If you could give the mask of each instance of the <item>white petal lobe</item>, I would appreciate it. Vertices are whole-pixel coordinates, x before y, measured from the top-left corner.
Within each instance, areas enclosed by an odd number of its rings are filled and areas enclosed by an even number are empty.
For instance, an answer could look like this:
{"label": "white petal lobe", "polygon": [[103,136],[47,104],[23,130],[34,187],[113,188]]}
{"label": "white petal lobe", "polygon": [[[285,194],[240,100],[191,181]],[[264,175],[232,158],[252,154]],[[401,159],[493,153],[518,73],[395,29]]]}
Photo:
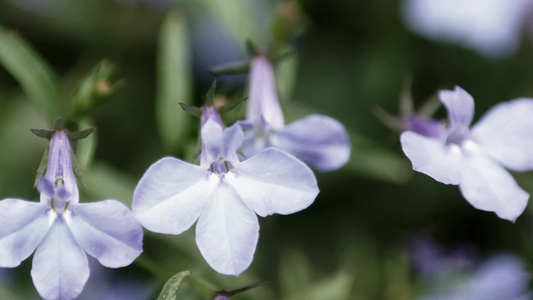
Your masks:
{"label": "white petal lobe", "polygon": [[252,209],[259,215],[264,217],[274,213],[283,214],[290,214],[304,209],[311,205],[319,192],[316,179],[312,171],[303,163],[293,156],[283,151],[273,148],[268,148],[249,159],[237,165],[233,171],[234,175],[227,176],[228,183],[232,185],[242,201]]}
{"label": "white petal lobe", "polygon": [[130,264],[139,256],[142,251],[142,242],[143,232],[141,226],[126,206],[119,202],[114,200],[107,200],[105,201],[73,205],[69,226],[78,244],[90,255],[98,259],[101,264],[107,267],[117,268],[126,266]]}
{"label": "white petal lobe", "polygon": [[156,162],[147,170],[139,182],[134,192],[132,210],[134,215],[145,228],[155,232],[171,234],[179,234],[189,228],[198,218],[205,204],[207,198],[211,193],[212,188],[209,182],[210,172],[204,168],[190,164],[174,158],[167,157]]}
{"label": "white petal lobe", "polygon": [[229,275],[237,275],[244,271],[251,264],[257,243],[259,234],[259,226],[257,218],[254,212],[243,203],[233,189],[222,180],[213,192],[211,199],[199,219],[196,228],[196,241],[201,253],[211,267],[219,273]]}
{"label": "white petal lobe", "polygon": [[67,225],[60,216],[54,223],[47,235],[37,249],[34,255],[31,275],[35,286],[40,295],[45,299],[62,299],[66,300],[75,298],[81,293],[90,273],[86,254],[83,250],[76,242]]}

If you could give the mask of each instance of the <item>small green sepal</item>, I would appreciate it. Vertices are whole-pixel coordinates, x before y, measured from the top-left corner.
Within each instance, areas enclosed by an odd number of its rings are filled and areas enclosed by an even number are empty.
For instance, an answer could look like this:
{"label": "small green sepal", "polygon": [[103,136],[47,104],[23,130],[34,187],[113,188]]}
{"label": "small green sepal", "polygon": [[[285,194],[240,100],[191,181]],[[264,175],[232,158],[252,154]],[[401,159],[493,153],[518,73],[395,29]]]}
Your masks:
{"label": "small green sepal", "polygon": [[34,188],[36,186],[40,179],[44,174],[46,170],[48,163],[48,151],[49,151],[48,147],[46,147],[42,158],[39,166],[37,170],[36,177],[34,184]]}
{"label": "small green sepal", "polygon": [[178,103],[185,112],[195,117],[200,118],[201,118],[202,114],[202,109],[198,107],[194,106],[191,106],[181,102]]}
{"label": "small green sepal", "polygon": [[178,291],[182,282],[185,278],[191,274],[191,272],[189,271],[185,271],[178,273],[170,278],[166,283],[163,288],[158,298],[156,299],[161,300],[176,300],[177,294]]}
{"label": "small green sepal", "polygon": [[248,39],[246,41],[246,47],[248,54],[250,57],[254,57],[262,54],[261,53],[261,52],[257,46],[252,40]]}
{"label": "small green sepal", "polygon": [[53,131],[46,130],[42,129],[30,129],[33,134],[37,136],[48,140],[51,139],[52,135],[53,135]]}
{"label": "small green sepal", "polygon": [[241,104],[246,103],[246,102],[248,99],[248,97],[246,97],[242,100],[239,100],[235,102],[222,106],[218,111],[221,113],[223,113],[231,111],[234,109],[238,108]]}
{"label": "small green sepal", "polygon": [[215,79],[212,84],[207,93],[206,92],[205,106],[210,107],[208,106],[213,106],[215,94],[216,84],[216,79]]}
{"label": "small green sepal", "polygon": [[68,137],[70,141],[75,141],[86,138],[93,132],[97,129],[95,128],[91,128],[80,131],[69,131],[68,133]]}

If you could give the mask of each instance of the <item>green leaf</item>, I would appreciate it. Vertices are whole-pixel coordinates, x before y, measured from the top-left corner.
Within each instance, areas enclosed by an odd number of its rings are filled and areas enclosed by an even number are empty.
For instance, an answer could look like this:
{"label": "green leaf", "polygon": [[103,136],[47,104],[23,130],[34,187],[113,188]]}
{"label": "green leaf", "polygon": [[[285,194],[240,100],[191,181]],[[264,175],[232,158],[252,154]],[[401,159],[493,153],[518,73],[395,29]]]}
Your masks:
{"label": "green leaf", "polygon": [[57,84],[55,76],[51,70],[36,52],[21,38],[14,33],[0,26],[0,63],[18,82],[27,95],[29,99],[50,122],[61,116],[62,112],[62,106],[59,100]]}
{"label": "green leaf", "polygon": [[92,120],[85,118],[78,122],[80,127],[84,128],[89,127],[93,127],[82,131],[72,132],[68,132],[70,141],[75,141],[83,139],[83,141],[76,143],[76,153],[78,158],[78,162],[81,170],[87,170],[92,162],[96,151],[97,143],[98,136]]}
{"label": "green leaf", "polygon": [[174,10],[169,13],[164,20],[159,35],[159,40],[157,62],[157,77],[156,116],[159,133],[165,148],[169,151],[174,151],[181,143],[188,132],[188,127],[191,121],[192,121],[186,113],[177,106],[178,101],[192,106],[192,77],[191,56],[189,48],[189,40],[186,16],[181,11]]}
{"label": "green leaf", "polygon": [[177,274],[170,278],[164,286],[158,298],[158,300],[176,300],[177,298],[176,296],[179,288],[182,282],[185,278],[191,274],[191,272],[189,271],[184,271]]}

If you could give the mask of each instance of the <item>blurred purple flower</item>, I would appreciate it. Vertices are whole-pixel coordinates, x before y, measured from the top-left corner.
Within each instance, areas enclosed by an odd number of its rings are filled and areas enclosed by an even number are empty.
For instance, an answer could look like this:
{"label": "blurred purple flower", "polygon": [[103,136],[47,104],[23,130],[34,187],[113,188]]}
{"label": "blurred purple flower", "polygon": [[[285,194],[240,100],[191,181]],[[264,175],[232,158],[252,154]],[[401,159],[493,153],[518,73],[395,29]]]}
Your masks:
{"label": "blurred purple flower", "polygon": [[533,169],[533,146],[531,138],[533,134],[533,100],[522,98],[500,104],[492,108],[470,131],[469,126],[472,120],[474,111],[474,102],[472,97],[459,86],[452,91],[446,90],[440,91],[439,98],[448,110],[449,126],[443,128],[443,134],[437,137],[425,136],[409,130],[402,133],[401,140],[403,151],[413,164],[413,169],[429,176],[442,183],[459,185],[462,195],[477,209],[494,212],[500,217],[514,222],[527,206],[529,194],[520,188],[503,166],[515,171],[524,171]]}
{"label": "blurred purple flower", "polygon": [[50,142],[47,172],[41,179],[37,186],[41,193],[40,203],[31,202],[17,199],[7,199],[0,201],[0,267],[16,267],[35,250],[31,273],[34,284],[41,297],[48,299],[74,299],[80,294],[89,276],[89,268],[86,253],[98,259],[102,265],[113,268],[129,265],[142,251],[142,228],[125,205],[117,201],[110,200],[94,203],[79,204],[78,190],[72,168],[71,151],[66,130],[54,131]]}
{"label": "blurred purple flower", "polygon": [[206,107],[203,112],[201,133],[202,149],[200,166],[190,164],[175,158],[166,157],[153,164],[142,177],[134,192],[133,212],[143,226],[152,231],[170,234],[179,234],[188,229],[197,219],[196,232],[196,241],[200,251],[210,266],[219,273],[237,275],[244,271],[251,264],[257,243],[259,226],[256,214],[264,217],[274,213],[283,214],[290,214],[306,208],[313,202],[318,193],[316,178],[307,166],[291,155],[273,148],[266,149],[244,162],[239,162],[237,151],[244,137],[241,129],[237,124],[225,130],[214,107]]}
{"label": "blurred purple flower", "polygon": [[348,135],[343,125],[334,119],[323,115],[310,115],[285,127],[283,114],[277,97],[275,80],[272,67],[266,56],[261,55],[255,57],[251,60],[250,85],[250,97],[248,101],[245,122],[241,122],[243,129],[249,133],[242,146],[242,150],[246,156],[250,157],[267,147],[275,147],[290,153],[320,171],[332,171],[340,168],[349,160],[351,147]]}
{"label": "blurred purple flower", "polygon": [[444,1],[424,0],[404,0],[402,8],[403,17],[409,28],[422,36],[439,41],[446,41],[463,45],[479,52],[488,57],[503,57],[511,55],[518,47],[525,19],[530,18],[533,1],[529,0],[448,0]]}

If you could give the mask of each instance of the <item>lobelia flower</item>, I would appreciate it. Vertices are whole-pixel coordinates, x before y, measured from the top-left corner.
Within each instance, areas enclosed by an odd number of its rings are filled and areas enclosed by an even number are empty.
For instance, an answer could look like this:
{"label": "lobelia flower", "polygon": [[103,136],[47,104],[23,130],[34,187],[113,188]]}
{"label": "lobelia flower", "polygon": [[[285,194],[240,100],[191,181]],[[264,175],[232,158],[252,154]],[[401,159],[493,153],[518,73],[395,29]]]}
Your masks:
{"label": "lobelia flower", "polygon": [[529,0],[470,0],[466,1],[460,0],[435,1],[429,0],[404,0],[402,7],[403,17],[409,28],[415,32],[430,39],[447,41],[463,45],[479,52],[487,57],[495,58],[509,56],[518,48],[525,19],[531,17],[533,1]]}
{"label": "lobelia flower", "polygon": [[305,164],[291,155],[274,148],[265,149],[247,160],[240,163],[236,153],[244,137],[241,129],[237,124],[225,129],[215,108],[209,107],[203,109],[201,133],[202,149],[200,167],[171,157],[166,157],[151,165],[139,182],[135,190],[132,209],[134,214],[144,227],[152,231],[169,234],[179,234],[188,229],[197,219],[196,230],[196,241],[200,251],[210,266],[219,273],[230,275],[238,275],[251,264],[258,239],[259,226],[256,214],[263,217],[276,213],[281,214],[290,214],[306,208],[313,202],[318,193],[317,183],[314,174]]}
{"label": "lobelia flower", "polygon": [[527,206],[529,194],[520,188],[504,167],[516,171],[524,171],[533,169],[533,146],[530,141],[533,136],[533,100],[526,98],[521,98],[499,104],[490,110],[473,128],[468,129],[474,114],[474,102],[472,97],[460,87],[456,87],[453,91],[447,90],[440,91],[439,98],[448,111],[449,125],[443,128],[441,134],[436,136],[424,136],[417,132],[405,131],[400,137],[403,150],[412,163],[414,170],[421,172],[442,183],[458,185],[465,199],[477,209],[494,212],[500,217],[514,222]]}
{"label": "lobelia flower", "polygon": [[503,253],[492,255],[481,261],[470,254],[464,252],[465,248],[461,246],[448,253],[444,252],[430,240],[420,240],[421,244],[416,245],[414,251],[411,255],[416,272],[424,291],[421,296],[414,298],[418,300],[508,300],[532,300],[532,295],[528,290],[531,276],[524,261],[519,257],[510,253]]}
{"label": "lobelia flower", "polygon": [[306,163],[320,171],[333,171],[343,166],[349,160],[351,147],[348,135],[343,125],[334,119],[323,115],[313,114],[286,126],[284,124],[284,119],[276,93],[276,86],[272,67],[266,56],[260,55],[251,59],[250,86],[250,95],[247,106],[246,115],[246,121],[240,123],[243,129],[249,133],[242,146],[243,153],[249,157],[268,147],[276,147],[292,154]]}
{"label": "lobelia flower", "polygon": [[142,251],[142,228],[125,205],[115,200],[109,200],[93,203],[79,203],[78,189],[72,167],[71,150],[67,130],[53,130],[49,146],[47,170],[36,186],[41,194],[39,203],[16,199],[7,199],[0,201],[0,267],[16,267],[35,250],[31,274],[36,289],[44,299],[75,299],[81,292],[90,274],[86,253],[96,258],[104,266],[114,268],[129,265]]}

